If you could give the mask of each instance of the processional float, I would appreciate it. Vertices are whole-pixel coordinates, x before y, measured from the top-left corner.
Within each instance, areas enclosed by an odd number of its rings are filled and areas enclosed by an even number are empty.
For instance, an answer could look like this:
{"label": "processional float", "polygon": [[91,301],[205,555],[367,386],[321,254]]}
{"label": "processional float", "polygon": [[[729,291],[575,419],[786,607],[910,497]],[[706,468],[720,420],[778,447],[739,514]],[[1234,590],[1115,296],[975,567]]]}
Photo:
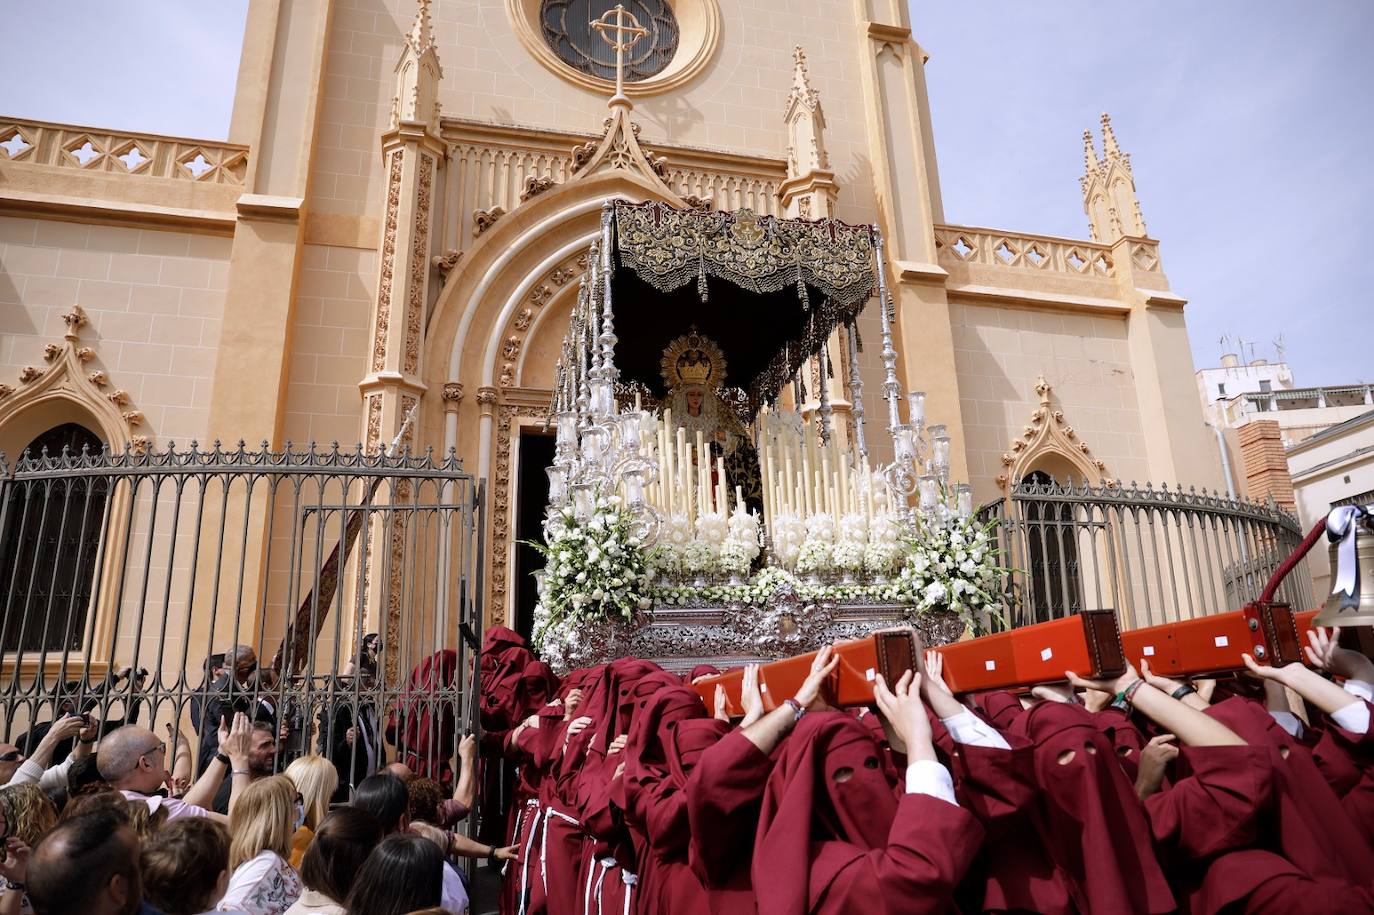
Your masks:
{"label": "processional float", "polygon": [[[911,598],[919,585],[930,609],[950,596],[903,572],[904,544],[917,532],[962,546],[971,606],[993,608],[993,551],[972,526],[972,490],[950,478],[950,438],[944,425],[926,425],[924,393],[903,391],[897,376],[893,300],[887,285],[881,232],[874,226],[777,218],[745,211],[719,212],[616,200],[606,202],[560,359],[550,415],[557,439],[544,530],[548,563],[540,581],[535,636],[547,656],[568,665],[631,653],[683,666],[702,659],[776,656],[907,620],[927,627],[926,640],[940,643],[961,633],[968,621],[938,610],[913,619]],[[888,447],[870,449],[860,368],[860,314],[876,298]],[[590,552],[614,554],[590,567]]]}
{"label": "processional float", "polygon": [[[1307,633],[1315,628],[1341,627],[1343,644],[1374,658],[1374,506],[1340,507],[1314,526],[1302,544],[1278,567],[1258,597],[1240,610],[1121,632],[1113,610],[1085,610],[1065,618],[940,646],[945,684],[957,695],[992,690],[1026,691],[1037,685],[1062,682],[1068,670],[1095,680],[1120,676],[1129,664],[1149,663],[1151,672],[1167,678],[1224,677],[1245,671],[1242,655],[1249,654],[1260,664],[1278,666],[1303,662]],[[834,646],[840,660],[824,688],[826,701],[839,707],[870,704],[876,675],[881,674],[889,684],[906,671],[919,668],[920,642],[910,629],[885,631]],[[1330,542],[1334,586],[1323,609],[1299,611],[1272,599],[1284,579],[1325,534]],[[762,665],[757,673],[761,697],[768,711],[794,694],[809,671],[815,652]],[[718,686],[723,689],[729,714],[743,715],[741,668],[694,682],[693,687],[710,706]]]}

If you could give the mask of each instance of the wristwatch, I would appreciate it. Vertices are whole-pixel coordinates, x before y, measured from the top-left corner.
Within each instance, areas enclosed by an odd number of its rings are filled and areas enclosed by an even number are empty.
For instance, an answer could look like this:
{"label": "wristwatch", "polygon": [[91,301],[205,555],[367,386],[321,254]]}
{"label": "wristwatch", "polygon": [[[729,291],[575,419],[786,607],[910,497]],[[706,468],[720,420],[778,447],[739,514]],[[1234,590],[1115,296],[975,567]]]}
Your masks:
{"label": "wristwatch", "polygon": [[231,765],[231,761],[229,756],[222,752],[217,752],[214,759],[227,767]]}
{"label": "wristwatch", "polygon": [[4,884],[6,889],[12,891],[18,891],[22,892],[26,889],[25,884],[13,881],[8,878],[4,878]]}

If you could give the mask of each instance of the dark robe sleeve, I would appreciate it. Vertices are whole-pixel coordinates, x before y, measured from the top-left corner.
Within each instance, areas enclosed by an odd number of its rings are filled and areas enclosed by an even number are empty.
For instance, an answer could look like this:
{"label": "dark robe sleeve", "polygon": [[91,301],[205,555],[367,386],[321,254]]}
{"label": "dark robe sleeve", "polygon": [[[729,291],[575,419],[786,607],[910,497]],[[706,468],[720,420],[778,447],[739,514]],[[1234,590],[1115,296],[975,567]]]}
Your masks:
{"label": "dark robe sleeve", "polygon": [[983,826],[994,832],[1004,825],[1023,822],[1019,815],[1034,803],[1038,790],[1034,779],[1033,748],[1023,737],[1006,738],[1012,745],[1011,750],[962,744],[956,744],[948,762],[959,803],[976,817]]}
{"label": "dark robe sleeve", "polygon": [[763,753],[739,731],[735,729],[702,754],[686,787],[691,838],[688,853],[692,868],[707,887],[724,887],[741,871],[747,875],[751,866],[754,840],[762,797],[773,764],[769,756]]}
{"label": "dark robe sleeve", "polygon": [[888,847],[853,856],[855,847],[846,843],[823,843],[811,869],[811,912],[831,915],[887,912],[938,913],[952,909],[954,889],[967,870],[982,842],[984,831],[973,814],[963,808],[926,794],[905,794],[902,799],[888,837]]}
{"label": "dark robe sleeve", "polygon": [[1179,757],[1191,774],[1178,779],[1171,787],[1146,799],[1145,806],[1154,839],[1161,851],[1191,862],[1252,845],[1257,840],[1261,814],[1268,807],[1272,792],[1273,767],[1266,748],[1245,746],[1183,747]]}
{"label": "dark robe sleeve", "polygon": [[650,846],[656,854],[664,858],[685,858],[688,851],[690,829],[687,791],[674,787],[665,779],[641,790],[641,807],[644,827]]}
{"label": "dark robe sleeve", "polygon": [[[1315,761],[1340,798],[1344,807],[1363,835],[1374,846],[1374,725],[1364,734],[1349,732],[1329,721],[1312,751]],[[1370,713],[1374,717],[1374,705]]]}
{"label": "dark robe sleeve", "polygon": [[1247,850],[1223,855],[1210,866],[1201,889],[1189,899],[1189,910],[1200,915],[1251,913],[1255,915],[1328,915],[1332,913],[1374,913],[1374,889],[1329,878],[1313,878],[1280,856],[1261,850]]}
{"label": "dark robe sleeve", "polygon": [[580,820],[585,831],[598,838],[608,841],[621,825],[621,813],[615,802],[614,762],[620,755],[604,759],[599,754],[589,755],[579,774],[575,796]]}

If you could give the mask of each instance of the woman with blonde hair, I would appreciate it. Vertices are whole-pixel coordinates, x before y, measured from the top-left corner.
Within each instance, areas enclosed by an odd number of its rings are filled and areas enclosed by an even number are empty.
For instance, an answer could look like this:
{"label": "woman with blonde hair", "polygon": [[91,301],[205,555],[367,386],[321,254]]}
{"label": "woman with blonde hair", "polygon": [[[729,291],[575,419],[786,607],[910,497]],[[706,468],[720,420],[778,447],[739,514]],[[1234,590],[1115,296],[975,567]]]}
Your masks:
{"label": "woman with blonde hair", "polygon": [[329,811],[330,800],[338,785],[338,774],[331,760],[319,755],[306,755],[296,759],[285,769],[285,775],[294,783],[303,811],[303,822],[292,836],[289,859],[291,866],[298,869],[320,823]]}
{"label": "woman with blonde hair", "polygon": [[253,781],[236,800],[230,814],[229,830],[231,835],[229,861],[232,872],[228,889],[218,906],[221,911],[239,911],[252,915],[282,915],[301,895],[300,877],[288,861],[292,834],[304,818],[297,803],[298,792],[292,780],[283,774]]}
{"label": "woman with blonde hair", "polygon": [[56,808],[43,790],[34,782],[0,788],[0,822],[5,823],[5,841],[0,841],[0,864],[5,881],[0,887],[0,912],[4,915],[31,915],[33,908],[23,888],[23,870],[28,860],[28,853],[57,822]]}

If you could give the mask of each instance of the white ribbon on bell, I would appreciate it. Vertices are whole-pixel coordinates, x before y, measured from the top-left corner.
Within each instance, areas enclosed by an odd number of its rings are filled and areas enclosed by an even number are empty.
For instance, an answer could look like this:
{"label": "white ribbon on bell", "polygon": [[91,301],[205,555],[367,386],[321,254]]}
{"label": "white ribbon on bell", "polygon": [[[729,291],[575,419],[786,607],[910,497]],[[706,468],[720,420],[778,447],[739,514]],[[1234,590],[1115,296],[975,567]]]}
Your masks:
{"label": "white ribbon on bell", "polygon": [[1340,597],[1338,612],[1358,608],[1359,580],[1359,569],[1357,555],[1357,530],[1362,526],[1374,532],[1374,504],[1366,506],[1355,505],[1336,507],[1329,512],[1326,522],[1326,531],[1329,542],[1339,542],[1337,550],[1337,569],[1331,594]]}

